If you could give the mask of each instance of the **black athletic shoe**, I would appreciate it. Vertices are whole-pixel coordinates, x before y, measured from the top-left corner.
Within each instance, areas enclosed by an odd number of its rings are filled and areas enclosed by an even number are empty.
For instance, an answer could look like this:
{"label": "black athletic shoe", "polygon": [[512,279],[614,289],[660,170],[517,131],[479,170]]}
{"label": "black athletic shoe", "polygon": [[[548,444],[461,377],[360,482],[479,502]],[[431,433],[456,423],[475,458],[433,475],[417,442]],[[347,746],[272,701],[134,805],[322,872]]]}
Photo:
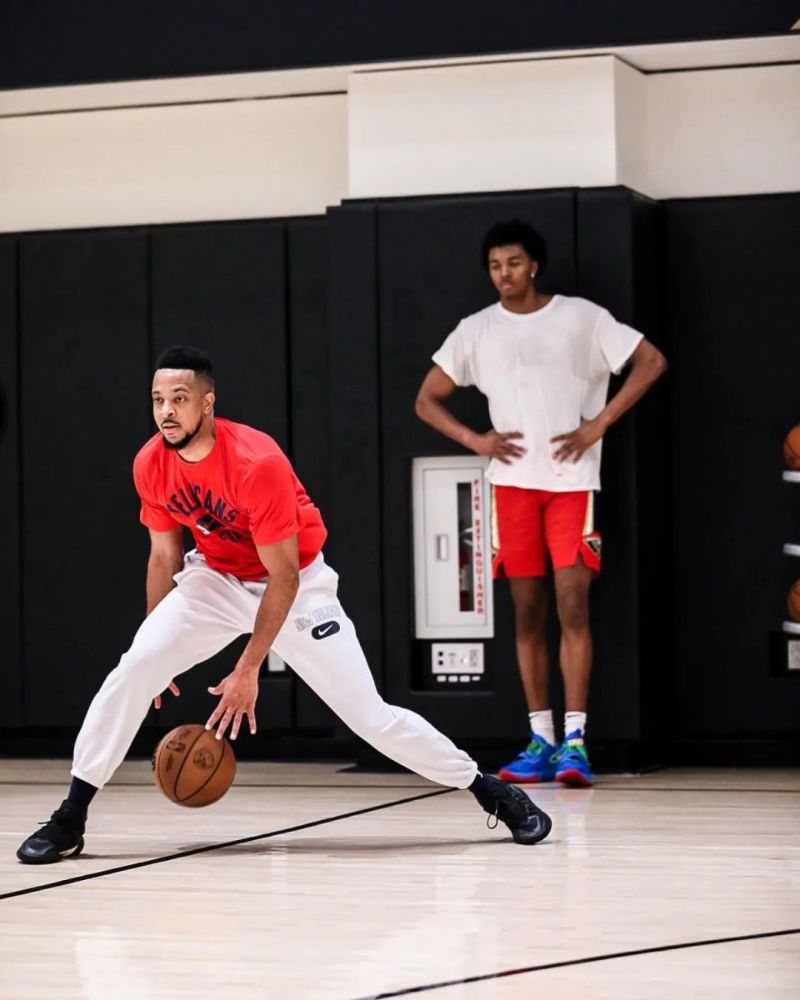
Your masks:
{"label": "black athletic shoe", "polygon": [[[491,815],[487,823],[493,830],[498,820],[504,822],[509,829],[515,842],[522,844],[534,844],[546,838],[551,831],[552,822],[549,816],[535,805],[528,795],[514,785],[488,775],[481,775],[471,790],[484,810]],[[495,817],[495,824],[491,823],[491,817]]]}
{"label": "black athletic shoe", "polygon": [[23,842],[17,852],[18,859],[24,864],[46,864],[59,861],[63,858],[79,854],[84,846],[85,815],[75,806],[66,799],[53,814],[48,822]]}

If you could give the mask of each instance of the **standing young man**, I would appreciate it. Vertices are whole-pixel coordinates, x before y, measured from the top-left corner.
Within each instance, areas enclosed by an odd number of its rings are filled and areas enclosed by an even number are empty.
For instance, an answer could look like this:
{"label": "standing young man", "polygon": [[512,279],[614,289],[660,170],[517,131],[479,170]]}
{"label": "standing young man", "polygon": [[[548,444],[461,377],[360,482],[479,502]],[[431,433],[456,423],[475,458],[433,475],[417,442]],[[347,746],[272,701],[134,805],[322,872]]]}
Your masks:
{"label": "standing young man", "polygon": [[[214,417],[214,381],[210,359],[198,350],[178,346],[162,353],[152,383],[152,410],[158,430],[136,456],[133,476],[141,501],[141,521],[150,531],[151,548],[146,579],[147,615],[132,644],[93,699],[76,742],[69,795],[47,824],[24,841],[16,855],[24,864],[50,863],[81,852],[88,806],[122,761],[153,699],[168,687],[178,695],[172,678],[220,651],[240,634],[252,634],[233,671],[209,692],[221,697],[206,726],[235,740],[245,720],[254,734],[259,668],[272,647],[355,732],[389,757],[435,782],[472,791],[481,806],[507,825],[517,843],[534,844],[548,835],[551,820],[523,793],[479,772],[475,761],[417,714],[385,703],[379,694],[352,625],[337,598],[337,575],[325,562],[321,550],[327,534],[318,509],[310,500],[287,459],[273,439],[256,429]],[[184,526],[192,532],[197,548],[184,556],[182,540]]]}
{"label": "standing young man", "polygon": [[[432,358],[435,364],[424,380],[415,403],[418,416],[437,430],[475,453],[492,458],[487,475],[493,486],[495,577],[509,577],[514,606],[517,658],[529,711],[530,742],[514,761],[498,772],[508,782],[560,781],[565,784],[590,785],[593,779],[584,740],[592,650],[588,600],[591,581],[600,570],[601,538],[593,523],[593,498],[600,485],[601,440],[608,428],[636,403],[667,368],[663,355],[637,331],[615,320],[606,310],[582,298],[542,294],[535,286],[548,261],[545,242],[533,227],[517,220],[493,226],[482,243],[482,260],[499,295],[499,302],[463,319]],[[561,628],[560,661],[565,691],[564,739],[557,748],[548,688],[549,668],[545,631],[547,607],[546,579],[548,556],[554,572],[557,610]],[[492,429],[480,435],[457,420],[444,404],[457,387],[475,385],[488,399]],[[630,363],[631,369],[620,391],[607,403],[609,377]]]}

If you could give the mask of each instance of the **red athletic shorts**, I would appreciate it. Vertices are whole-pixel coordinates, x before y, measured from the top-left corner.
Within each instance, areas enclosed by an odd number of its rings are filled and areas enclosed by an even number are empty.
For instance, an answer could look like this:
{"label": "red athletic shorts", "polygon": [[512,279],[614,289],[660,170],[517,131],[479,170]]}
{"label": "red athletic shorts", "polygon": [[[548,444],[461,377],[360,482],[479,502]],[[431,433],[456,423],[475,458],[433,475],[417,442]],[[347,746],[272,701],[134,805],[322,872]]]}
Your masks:
{"label": "red athletic shorts", "polygon": [[590,491],[570,492],[557,492],[497,485],[493,487],[492,526],[494,556],[493,569],[494,577],[540,577],[546,575],[548,553],[554,570],[576,565],[579,558],[596,573],[600,573],[602,536],[594,530],[594,493]]}

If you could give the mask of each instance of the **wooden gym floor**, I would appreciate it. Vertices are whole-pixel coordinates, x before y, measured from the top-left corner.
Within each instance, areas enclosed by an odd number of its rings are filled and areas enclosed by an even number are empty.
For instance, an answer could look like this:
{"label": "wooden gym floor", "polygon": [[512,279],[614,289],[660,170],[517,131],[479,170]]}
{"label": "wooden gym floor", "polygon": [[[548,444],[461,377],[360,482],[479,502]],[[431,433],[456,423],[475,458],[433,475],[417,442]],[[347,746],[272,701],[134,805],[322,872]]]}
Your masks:
{"label": "wooden gym floor", "polygon": [[154,789],[147,762],[127,762],[93,805],[85,855],[53,866],[22,867],[13,856],[17,846],[61,801],[69,767],[65,761],[0,761],[0,997],[4,1000],[172,1000],[176,998],[339,1000],[402,996],[456,1000],[552,997],[562,1000],[738,1000],[800,998],[800,774],[795,771],[667,771],[639,777],[604,776],[593,790],[538,789],[534,797],[554,818],[553,834],[537,847],[515,846],[502,826],[491,832],[470,794],[440,790],[413,775],[345,773],[332,764],[241,764],[234,787],[220,803],[198,811],[173,806]]}

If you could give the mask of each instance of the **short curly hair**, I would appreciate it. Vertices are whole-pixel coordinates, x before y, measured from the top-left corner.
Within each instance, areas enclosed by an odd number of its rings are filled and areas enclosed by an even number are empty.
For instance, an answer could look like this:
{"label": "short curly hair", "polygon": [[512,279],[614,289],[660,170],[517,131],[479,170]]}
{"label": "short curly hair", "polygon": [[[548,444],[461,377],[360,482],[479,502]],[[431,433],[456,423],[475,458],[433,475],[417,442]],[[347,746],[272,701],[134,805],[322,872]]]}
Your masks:
{"label": "short curly hair", "polygon": [[540,275],[544,271],[547,263],[547,248],[544,240],[538,231],[531,225],[518,219],[513,219],[508,221],[498,222],[490,228],[483,238],[481,249],[481,263],[483,267],[488,268],[488,260],[490,251],[496,247],[520,244],[531,259],[537,262]]}

